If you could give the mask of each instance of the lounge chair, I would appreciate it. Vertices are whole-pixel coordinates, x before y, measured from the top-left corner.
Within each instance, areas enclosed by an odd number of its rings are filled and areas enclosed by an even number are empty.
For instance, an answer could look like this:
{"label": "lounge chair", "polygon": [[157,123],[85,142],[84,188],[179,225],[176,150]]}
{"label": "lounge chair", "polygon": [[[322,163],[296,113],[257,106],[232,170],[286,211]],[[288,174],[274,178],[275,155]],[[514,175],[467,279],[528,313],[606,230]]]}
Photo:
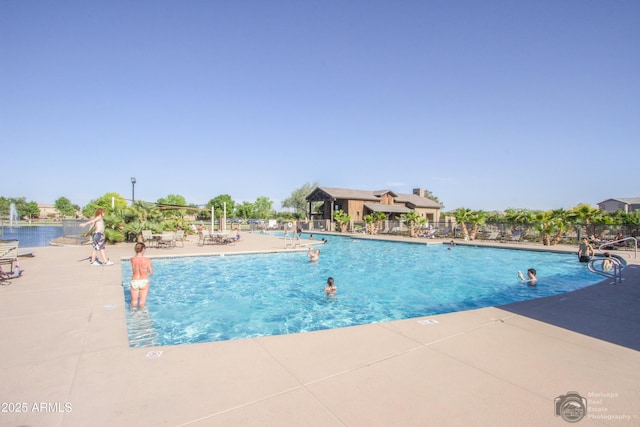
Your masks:
{"label": "lounge chair", "polygon": [[2,265],[9,265],[10,267],[8,274],[13,275],[15,266],[18,264],[18,252],[19,240],[0,240],[0,269]]}
{"label": "lounge chair", "polygon": [[496,241],[499,239],[500,233],[501,232],[491,232],[487,237],[487,238],[483,240],[492,241]]}
{"label": "lounge chair", "polygon": [[520,233],[513,233],[508,241],[509,242],[518,242],[518,243],[522,241],[522,234]]}
{"label": "lounge chair", "polygon": [[449,234],[449,230],[447,228],[443,228],[436,231],[435,236],[438,238],[443,238],[441,239],[448,238]]}

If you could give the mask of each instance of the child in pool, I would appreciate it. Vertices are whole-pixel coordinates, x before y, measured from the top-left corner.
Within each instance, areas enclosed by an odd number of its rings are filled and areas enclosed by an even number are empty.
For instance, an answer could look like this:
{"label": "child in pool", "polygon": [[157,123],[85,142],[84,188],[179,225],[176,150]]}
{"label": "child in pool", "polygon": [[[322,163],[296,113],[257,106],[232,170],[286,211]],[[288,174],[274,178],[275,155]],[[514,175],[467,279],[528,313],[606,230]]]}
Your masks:
{"label": "child in pool", "polygon": [[529,286],[535,286],[537,282],[536,274],[537,274],[536,270],[532,268],[527,269],[527,278],[525,278],[522,272],[518,270],[518,277]]}
{"label": "child in pool", "polygon": [[334,283],[334,279],[330,276],[327,280],[327,284],[324,289],[327,296],[334,295],[336,295],[337,291],[337,287]]}

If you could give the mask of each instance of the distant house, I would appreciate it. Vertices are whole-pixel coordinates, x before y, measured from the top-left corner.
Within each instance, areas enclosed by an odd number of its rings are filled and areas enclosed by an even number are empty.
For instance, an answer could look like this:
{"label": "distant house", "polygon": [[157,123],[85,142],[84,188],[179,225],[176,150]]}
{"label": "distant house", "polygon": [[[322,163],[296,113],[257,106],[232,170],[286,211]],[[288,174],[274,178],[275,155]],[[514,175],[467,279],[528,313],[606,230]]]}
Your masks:
{"label": "distant house", "polygon": [[439,222],[441,205],[434,201],[424,196],[424,189],[414,189],[414,194],[401,194],[388,190],[373,191],[323,187],[317,187],[305,198],[309,203],[309,211],[311,215],[312,203],[317,202],[324,202],[323,211],[320,219],[333,220],[333,212],[340,210],[351,216],[353,221],[363,221],[364,216],[377,212],[383,212],[389,220],[396,220],[403,214],[415,211],[422,217],[431,221]]}
{"label": "distant house", "polygon": [[42,218],[55,218],[59,216],[58,212],[53,204],[49,204],[39,203],[38,206],[40,213],[39,217]]}
{"label": "distant house", "polygon": [[599,209],[609,212],[617,212],[619,209],[626,213],[629,213],[640,210],[640,198],[611,198],[598,203]]}

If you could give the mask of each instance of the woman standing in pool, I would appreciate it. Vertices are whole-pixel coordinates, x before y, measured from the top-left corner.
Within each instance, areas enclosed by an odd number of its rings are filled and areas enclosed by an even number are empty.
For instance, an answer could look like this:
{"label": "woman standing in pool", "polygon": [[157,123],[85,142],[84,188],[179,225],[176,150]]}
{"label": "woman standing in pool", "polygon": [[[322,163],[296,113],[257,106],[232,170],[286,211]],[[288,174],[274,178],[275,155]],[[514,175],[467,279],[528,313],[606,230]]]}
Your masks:
{"label": "woman standing in pool", "polygon": [[131,258],[132,272],[132,278],[130,283],[131,303],[131,309],[138,307],[141,309],[145,307],[147,297],[149,288],[149,275],[153,274],[153,270],[151,260],[144,256],[145,244],[139,241],[135,246],[136,255]]}
{"label": "woman standing in pool", "polygon": [[101,265],[96,258],[99,251],[103,261],[102,265],[113,265],[113,263],[106,257],[105,248],[106,239],[104,233],[105,227],[103,218],[106,211],[102,208],[98,208],[95,212],[94,216],[91,220],[78,224],[82,227],[91,224],[93,228],[92,242],[93,246],[93,251],[91,256],[90,265],[93,266],[97,266]]}

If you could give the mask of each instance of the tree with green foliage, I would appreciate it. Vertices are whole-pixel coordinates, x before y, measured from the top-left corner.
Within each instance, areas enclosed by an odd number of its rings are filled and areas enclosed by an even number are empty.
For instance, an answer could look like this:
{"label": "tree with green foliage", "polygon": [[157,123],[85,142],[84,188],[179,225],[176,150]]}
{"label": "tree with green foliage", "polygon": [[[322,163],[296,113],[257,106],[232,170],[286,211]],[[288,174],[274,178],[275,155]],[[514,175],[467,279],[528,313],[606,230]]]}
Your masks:
{"label": "tree with green foliage", "polygon": [[338,224],[338,228],[340,232],[344,232],[347,231],[348,227],[349,224],[352,219],[351,215],[346,214],[343,210],[338,210],[334,212],[334,219],[337,224]]}
{"label": "tree with green foliage", "polygon": [[517,225],[520,230],[521,236],[524,239],[528,232],[528,227],[534,223],[534,212],[528,209],[516,209],[510,208],[505,210],[505,219],[506,221]]}
{"label": "tree with green foliage", "polygon": [[30,220],[34,218],[39,218],[41,214],[38,204],[34,201],[30,201],[23,205],[19,213],[21,218],[27,218]]}
{"label": "tree with green foliage", "polygon": [[401,215],[401,219],[406,222],[409,229],[409,237],[415,237],[416,233],[415,232],[416,228],[422,228],[420,227],[428,221],[425,218],[421,217],[420,214],[414,211],[411,211]]}
{"label": "tree with green foliage", "polygon": [[129,236],[134,236],[136,241],[141,241],[142,235],[142,230],[150,230],[154,233],[160,233],[165,229],[164,218],[162,213],[156,204],[137,200],[123,211],[123,216],[125,224],[124,233]]}
{"label": "tree with green foliage", "polygon": [[27,218],[38,218],[40,214],[38,206],[36,202],[27,202],[25,197],[19,198],[6,198],[2,197],[0,200],[0,215],[9,217],[11,203],[14,203],[18,218],[20,219]]}
{"label": "tree with green foliage", "polygon": [[4,217],[9,215],[10,206],[11,200],[3,196],[0,196],[0,216]]}
{"label": "tree with green foliage", "polygon": [[631,212],[625,212],[619,209],[614,215],[611,219],[615,218],[617,222],[610,222],[613,223],[635,225],[640,225],[640,211],[638,210]]}
{"label": "tree with green foliage", "polygon": [[367,226],[369,234],[373,235],[377,233],[380,229],[383,221],[387,219],[386,214],[382,212],[373,212],[375,213],[365,215],[363,218]]}
{"label": "tree with green foliage", "polygon": [[181,208],[187,206],[186,200],[183,196],[175,194],[170,194],[163,198],[158,198],[157,203],[159,208],[163,213],[164,218],[178,219],[182,219],[186,215],[187,209]]}
{"label": "tree with green foliage", "polygon": [[505,217],[504,213],[495,211],[490,211],[492,212],[486,212],[486,222],[491,223],[500,223],[505,222]]}
{"label": "tree with green foliage", "polygon": [[273,203],[268,197],[262,196],[256,199],[254,206],[256,218],[263,219],[268,219],[273,217],[275,213],[273,209]]}
{"label": "tree with green foliage", "polygon": [[59,197],[54,203],[55,208],[59,214],[61,218],[68,217],[72,217],[76,215],[76,213],[79,209],[78,205],[73,205],[69,199],[65,197]]}
{"label": "tree with green foliage", "polygon": [[235,207],[235,213],[236,217],[246,220],[255,217],[254,213],[255,211],[255,207],[253,203],[247,202],[245,201]]}
{"label": "tree with green foliage", "polygon": [[473,211],[470,209],[461,207],[455,210],[457,211],[452,212],[452,216],[455,218],[457,224],[461,225],[464,240],[469,240],[469,234],[468,229],[466,223],[471,221],[472,213]]}
{"label": "tree with green foliage", "polygon": [[306,197],[317,188],[317,183],[306,183],[300,187],[295,189],[287,199],[282,202],[282,208],[292,208],[297,215],[299,219],[308,219],[308,210],[307,212],[308,202],[306,201]]}
{"label": "tree with green foliage", "polygon": [[[127,207],[128,203],[124,197],[115,192],[109,192],[99,198],[91,201],[81,210],[84,217],[89,218],[93,217],[96,210],[100,207],[105,209],[106,214],[117,212],[122,212]],[[113,201],[113,207],[111,206]]]}
{"label": "tree with green foliage", "polygon": [[209,212],[208,217],[210,217],[211,209],[213,208],[216,219],[221,219],[226,209],[227,218],[232,218],[235,214],[235,203],[229,194],[220,194],[212,199],[207,203],[206,207]]}
{"label": "tree with green foliage", "polygon": [[568,215],[574,223],[585,226],[586,232],[588,236],[592,235],[596,235],[596,224],[601,223],[603,218],[603,211],[586,203],[581,203],[568,211]]}
{"label": "tree with green foliage", "polygon": [[570,213],[562,209],[557,209],[557,210],[538,212],[534,213],[534,228],[541,234],[543,245],[547,246],[559,243],[562,237],[567,231],[571,230]]}
{"label": "tree with green foliage", "polygon": [[475,240],[478,232],[481,225],[485,224],[487,216],[487,213],[481,210],[474,210],[469,214],[468,219],[469,223],[473,225],[469,236],[470,240]]}

